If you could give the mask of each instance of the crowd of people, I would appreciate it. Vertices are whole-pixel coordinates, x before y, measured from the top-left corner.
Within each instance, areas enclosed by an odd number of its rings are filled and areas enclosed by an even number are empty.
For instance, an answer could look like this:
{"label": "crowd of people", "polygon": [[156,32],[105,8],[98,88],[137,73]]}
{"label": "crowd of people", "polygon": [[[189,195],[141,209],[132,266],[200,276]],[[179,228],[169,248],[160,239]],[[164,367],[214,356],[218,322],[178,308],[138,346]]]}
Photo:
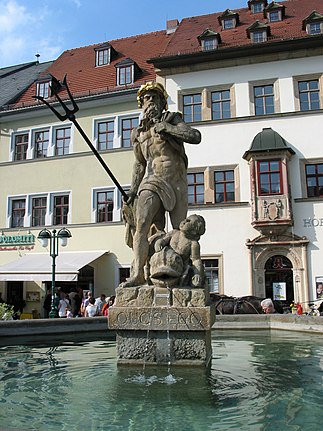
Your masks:
{"label": "crowd of people", "polygon": [[[54,303],[55,310],[57,310],[57,317],[62,318],[107,316],[109,308],[114,304],[115,296],[107,297],[104,293],[95,298],[90,290],[84,296],[82,288],[72,288],[70,292],[65,292],[62,288],[58,288],[55,294]],[[51,290],[49,290],[46,297],[43,305],[46,319],[48,317],[51,310],[52,298]]]}

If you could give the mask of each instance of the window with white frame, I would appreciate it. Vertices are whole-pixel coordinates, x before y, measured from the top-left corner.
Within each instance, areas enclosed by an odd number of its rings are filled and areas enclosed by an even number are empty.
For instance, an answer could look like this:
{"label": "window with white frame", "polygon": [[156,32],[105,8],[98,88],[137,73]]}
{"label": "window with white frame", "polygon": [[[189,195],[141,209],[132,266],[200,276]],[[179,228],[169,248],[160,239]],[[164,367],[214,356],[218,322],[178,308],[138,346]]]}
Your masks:
{"label": "window with white frame", "polygon": [[139,122],[139,117],[135,117],[121,118],[121,123],[120,121],[121,129],[120,131],[121,135],[121,147],[124,148],[130,148],[131,146],[131,135],[132,129],[138,126]]}
{"label": "window with white frame", "polygon": [[108,120],[97,121],[95,124],[96,129],[97,145],[97,149],[100,151],[109,150],[113,148],[114,140],[114,135],[115,131],[114,126],[115,122],[114,119],[106,119]]}
{"label": "window with white frame", "polygon": [[103,66],[109,64],[110,64],[110,48],[108,47],[107,47],[100,49],[96,50],[96,66]]}
{"label": "window with white frame", "polygon": [[253,43],[261,43],[267,41],[267,31],[265,30],[255,30],[250,33],[251,35],[251,39]]}
{"label": "window with white frame", "polygon": [[47,196],[40,196],[36,197],[32,197],[31,204],[32,208],[31,209],[31,226],[35,227],[38,226],[45,226],[46,219],[47,205]]}
{"label": "window with white frame", "polygon": [[117,85],[119,86],[132,84],[134,81],[134,64],[130,65],[119,66],[116,68],[117,72]]}
{"label": "window with white frame", "polygon": [[312,22],[314,23],[309,23],[307,27],[307,31],[309,35],[317,35],[322,33],[323,23],[321,22]]}
{"label": "window with white frame", "polygon": [[[92,193],[92,223],[99,223],[120,222],[122,219],[121,209],[122,207],[122,200],[120,191],[116,187],[112,187],[108,188],[103,187],[99,188],[93,189]],[[129,186],[123,187],[126,192],[129,190]]]}
{"label": "window with white frame", "polygon": [[14,198],[10,199],[10,222],[9,226],[12,228],[23,227],[24,225],[24,219],[26,211],[26,199],[25,197],[23,198]]}
{"label": "window with white frame", "polygon": [[259,13],[263,12],[264,8],[264,3],[262,2],[259,2],[251,4],[251,10],[253,14]]}
{"label": "window with white frame", "polygon": [[48,153],[49,139],[50,132],[49,134],[49,129],[47,129],[43,130],[35,131],[33,135],[34,156],[34,158],[42,158],[47,157]]}
{"label": "window with white frame", "polygon": [[55,151],[55,155],[58,156],[66,155],[70,153],[71,133],[71,127],[64,127],[58,128],[58,127],[54,129],[54,139]]}
{"label": "window with white frame", "polygon": [[232,18],[227,18],[223,19],[222,23],[223,29],[231,29],[235,27],[235,20]]}
{"label": "window with white frame", "polygon": [[63,225],[68,224],[69,206],[69,194],[60,194],[54,195],[52,199],[53,199],[52,206],[53,204],[52,224],[55,225]]}
{"label": "window with white frame", "polygon": [[49,81],[37,82],[36,85],[36,96],[39,96],[44,98],[45,99],[50,97],[51,96],[50,85],[50,81],[48,80]]}
{"label": "window with white frame", "polygon": [[275,11],[268,12],[268,21],[271,22],[277,22],[281,21],[281,15],[282,15],[280,10],[273,10]]}
{"label": "window with white frame", "polygon": [[15,161],[26,160],[27,156],[27,152],[29,143],[29,133],[19,133],[14,135],[14,159]]}
{"label": "window with white frame", "polygon": [[109,222],[113,221],[114,199],[114,191],[112,190],[108,190],[106,191],[98,191],[96,197],[96,211],[97,217],[96,222],[99,223],[105,222]]}

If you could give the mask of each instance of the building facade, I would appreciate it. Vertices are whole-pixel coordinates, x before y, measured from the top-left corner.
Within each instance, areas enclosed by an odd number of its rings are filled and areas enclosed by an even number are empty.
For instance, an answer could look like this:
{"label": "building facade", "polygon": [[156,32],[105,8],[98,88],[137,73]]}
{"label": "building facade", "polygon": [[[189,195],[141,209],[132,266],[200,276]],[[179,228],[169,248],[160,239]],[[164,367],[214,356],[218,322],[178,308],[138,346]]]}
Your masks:
{"label": "building facade", "polygon": [[[33,96],[38,95],[55,104],[49,91],[57,84],[52,75],[61,81],[67,73],[67,81],[80,109],[75,116],[125,190],[130,186],[133,160],[130,138],[130,130],[139,123],[140,113],[136,103],[136,92],[142,83],[155,79],[164,84],[169,96],[169,111],[182,111],[184,120],[200,130],[203,141],[197,146],[185,146],[189,160],[188,179],[189,212],[201,214],[206,220],[207,232],[201,239],[201,249],[211,292],[236,296],[251,295],[280,298],[287,304],[294,300],[307,307],[309,302],[317,299],[317,287],[323,279],[321,244],[323,240],[323,153],[320,143],[323,133],[323,8],[320,0],[292,0],[276,3],[263,0],[251,0],[240,10],[227,10],[204,16],[168,21],[166,31],[131,37],[64,52],[25,93],[0,111],[1,140],[0,145],[1,208],[0,215],[0,289],[7,300],[18,294],[27,302],[27,311],[34,307],[41,311],[42,301],[51,276],[49,251],[43,251],[36,238],[42,228],[55,229],[67,227],[73,234],[66,249],[59,250],[56,281],[67,288],[74,283],[93,290],[95,295],[103,292],[111,296],[116,286],[128,275],[133,253],[125,244],[120,192],[106,174],[71,122],[61,122]],[[59,93],[63,99],[68,96],[62,87]]]}

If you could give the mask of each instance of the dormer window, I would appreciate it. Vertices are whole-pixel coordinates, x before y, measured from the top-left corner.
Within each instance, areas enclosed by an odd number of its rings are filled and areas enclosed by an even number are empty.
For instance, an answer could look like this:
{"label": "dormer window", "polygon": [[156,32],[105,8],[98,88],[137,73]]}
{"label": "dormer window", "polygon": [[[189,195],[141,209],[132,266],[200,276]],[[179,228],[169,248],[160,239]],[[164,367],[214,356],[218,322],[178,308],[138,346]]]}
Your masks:
{"label": "dormer window", "polygon": [[54,85],[54,86],[58,84],[59,86],[59,82],[56,82],[55,79],[53,81],[52,75],[48,74],[45,76],[36,81],[36,96],[42,97],[45,99],[50,98],[52,95],[51,87]]}
{"label": "dormer window", "polygon": [[262,13],[264,10],[267,4],[267,1],[265,0],[252,0],[248,1],[248,6],[252,13],[255,14]]}
{"label": "dormer window", "polygon": [[239,22],[239,14],[235,13],[228,9],[223,13],[223,14],[218,17],[218,20],[221,26],[222,26],[222,30],[225,30],[235,28]]}
{"label": "dormer window", "polygon": [[207,51],[214,50],[218,48],[219,43],[221,43],[221,38],[219,34],[209,29],[206,29],[202,34],[198,36],[198,40],[201,46],[203,51]]}
{"label": "dormer window", "polygon": [[267,41],[270,34],[270,27],[265,24],[260,22],[258,20],[247,29],[247,33],[248,37],[252,40],[253,43],[261,43]]}
{"label": "dormer window", "polygon": [[102,66],[110,64],[113,56],[117,54],[113,47],[108,43],[105,43],[95,48],[95,54],[96,56],[95,61],[95,65],[98,66]]}
{"label": "dormer window", "polygon": [[264,10],[264,17],[267,18],[268,22],[277,22],[282,21],[283,18],[285,13],[285,6],[279,4],[274,1],[268,5]]}
{"label": "dormer window", "polygon": [[136,76],[140,70],[136,63],[130,58],[127,58],[122,61],[117,64],[116,63],[117,85],[120,86],[129,85],[134,83]]}
{"label": "dormer window", "polygon": [[312,35],[314,35],[323,34],[323,15],[315,11],[313,11],[303,22],[303,30],[306,30],[307,34]]}
{"label": "dormer window", "polygon": [[45,99],[50,97],[51,96],[50,87],[50,81],[48,80],[49,81],[37,82],[36,85],[36,96],[42,97],[45,98]]}

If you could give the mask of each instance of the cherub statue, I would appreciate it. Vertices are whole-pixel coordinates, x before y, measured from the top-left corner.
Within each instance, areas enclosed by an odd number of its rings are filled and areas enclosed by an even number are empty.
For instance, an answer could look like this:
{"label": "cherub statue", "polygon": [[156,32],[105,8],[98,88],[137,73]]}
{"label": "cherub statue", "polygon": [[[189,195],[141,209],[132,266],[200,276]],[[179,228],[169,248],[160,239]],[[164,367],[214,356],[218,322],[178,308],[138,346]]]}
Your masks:
{"label": "cherub statue", "polygon": [[155,284],[163,284],[183,286],[203,287],[205,282],[204,269],[200,254],[199,238],[205,233],[205,222],[203,217],[199,215],[191,215],[182,221],[179,226],[179,229],[175,229],[170,232],[158,237],[154,242],[155,255],[154,253],[150,260],[150,275],[151,281]]}

